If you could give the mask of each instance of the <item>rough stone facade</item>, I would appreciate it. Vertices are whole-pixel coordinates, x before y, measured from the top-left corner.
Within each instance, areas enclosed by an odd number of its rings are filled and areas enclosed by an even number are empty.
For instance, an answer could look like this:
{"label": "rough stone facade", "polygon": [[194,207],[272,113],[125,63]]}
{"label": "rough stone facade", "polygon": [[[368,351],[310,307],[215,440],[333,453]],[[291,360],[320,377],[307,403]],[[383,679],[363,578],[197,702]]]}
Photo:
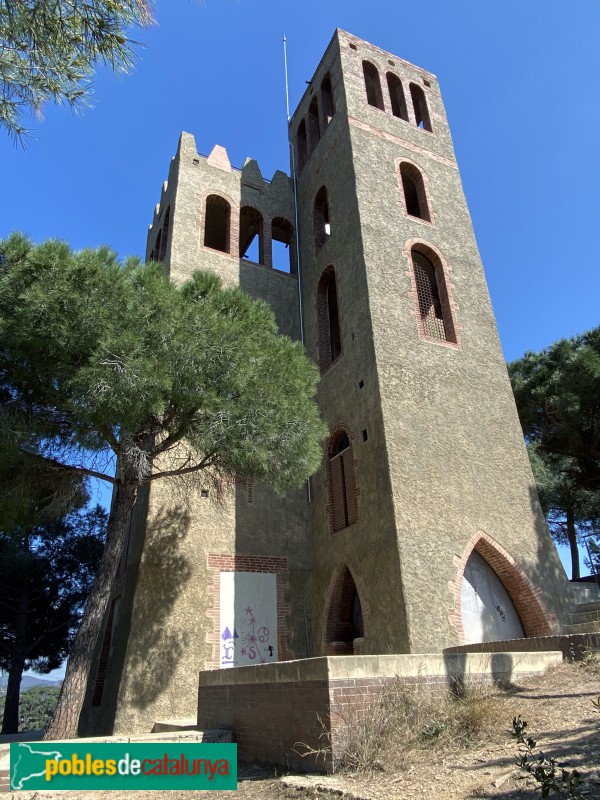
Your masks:
{"label": "rough stone facade", "polygon": [[[324,463],[307,488],[280,499],[263,486],[242,480],[225,502],[215,503],[208,485],[184,507],[166,482],[140,497],[113,609],[98,649],[99,670],[89,687],[81,733],[150,730],[158,719],[195,716],[198,671],[222,666],[228,651],[222,649],[226,631],[237,654],[241,647],[223,621],[221,575],[253,573],[261,587],[276,586],[271,650],[280,660],[332,654],[436,653],[465,641],[461,612],[461,582],[470,553],[477,550],[500,579],[513,602],[527,636],[557,634],[573,597],[540,511],[436,76],[338,29],[290,123],[297,201],[292,180],[280,171],[266,181],[251,159],[239,170],[231,167],[226,151],[218,145],[207,158],[198,154],[193,136],[183,133],[149,231],[147,256],[162,259],[174,281],[183,281],[196,269],[209,270],[272,306],[281,332],[298,339],[303,325],[306,350],[323,371],[317,398],[332,435],[324,450]],[[283,270],[272,259],[272,237],[289,244],[290,266]],[[263,229],[256,262],[240,256],[253,234]]]}

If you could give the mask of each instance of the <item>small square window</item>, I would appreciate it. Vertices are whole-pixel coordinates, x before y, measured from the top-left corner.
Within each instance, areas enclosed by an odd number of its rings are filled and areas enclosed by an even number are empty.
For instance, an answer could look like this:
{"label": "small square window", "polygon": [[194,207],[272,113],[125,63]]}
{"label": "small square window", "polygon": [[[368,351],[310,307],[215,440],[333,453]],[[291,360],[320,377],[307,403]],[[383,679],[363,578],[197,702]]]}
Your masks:
{"label": "small square window", "polygon": [[207,498],[209,497],[209,493],[208,489],[202,489],[200,493],[201,497],[203,498]]}
{"label": "small square window", "polygon": [[356,51],[357,50],[357,46],[355,44],[351,43],[350,42],[349,47],[352,49]]}

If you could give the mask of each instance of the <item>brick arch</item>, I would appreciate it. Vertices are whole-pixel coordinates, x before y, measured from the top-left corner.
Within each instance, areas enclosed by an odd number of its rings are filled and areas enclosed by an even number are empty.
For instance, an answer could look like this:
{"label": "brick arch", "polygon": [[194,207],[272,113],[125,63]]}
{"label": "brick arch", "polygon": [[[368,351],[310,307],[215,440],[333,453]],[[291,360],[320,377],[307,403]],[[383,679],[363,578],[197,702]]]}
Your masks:
{"label": "brick arch", "polygon": [[354,651],[353,647],[354,635],[351,624],[352,604],[355,590],[358,596],[362,612],[363,626],[363,632],[369,630],[370,616],[370,610],[366,604],[364,586],[355,569],[351,568],[345,561],[336,568],[325,595],[326,600],[323,612],[323,619],[322,652],[326,655],[352,655]]}
{"label": "brick arch", "polygon": [[436,219],[436,215],[431,203],[431,193],[429,176],[422,166],[415,161],[405,156],[395,158],[395,174],[398,185],[398,192],[400,197],[403,214],[408,217],[405,201],[401,175],[402,164],[409,166],[414,180],[421,183],[425,202],[428,213],[428,217],[416,217],[410,216],[411,220],[424,223],[435,227]]}
{"label": "brick arch", "polygon": [[[432,244],[422,239],[413,238],[407,241],[403,252],[408,264],[407,274],[411,282],[411,288],[409,295],[413,300],[415,307],[413,314],[417,322],[417,328],[420,338],[454,349],[461,349],[460,331],[462,327],[457,318],[458,307],[453,297],[453,286],[450,280],[451,269],[440,251]],[[448,325],[449,336],[445,340],[431,338],[428,334],[420,312],[419,290],[413,257],[413,251],[419,253],[429,260],[434,268],[438,282],[438,289],[443,312],[444,326]]]}
{"label": "brick arch", "polygon": [[[354,432],[344,423],[338,423],[332,430],[324,445],[324,451],[327,503],[326,511],[329,523],[329,529],[332,534],[345,530],[358,521],[358,499],[359,491],[356,476],[356,462],[353,449]],[[335,449],[340,439],[344,435],[348,437],[349,446],[340,457],[335,455]],[[341,458],[343,462],[343,473],[338,469],[334,469],[333,461]]]}
{"label": "brick arch", "polygon": [[531,581],[521,566],[504,548],[485,532],[479,531],[471,539],[460,558],[454,557],[457,570],[455,582],[449,582],[449,587],[454,599],[454,607],[449,616],[451,624],[457,629],[460,644],[464,644],[464,631],[462,623],[461,602],[462,582],[466,563],[474,550],[485,560],[495,573],[508,593],[518,613],[527,637],[553,635],[558,625],[556,618],[546,610],[541,598],[541,591]]}

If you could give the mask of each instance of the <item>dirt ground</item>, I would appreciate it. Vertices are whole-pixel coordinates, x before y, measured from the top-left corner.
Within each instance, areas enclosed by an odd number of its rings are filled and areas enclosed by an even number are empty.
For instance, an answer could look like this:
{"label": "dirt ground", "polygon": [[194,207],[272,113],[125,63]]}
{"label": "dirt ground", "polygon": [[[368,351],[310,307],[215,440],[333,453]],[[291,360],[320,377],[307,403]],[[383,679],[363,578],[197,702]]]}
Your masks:
{"label": "dirt ground", "polygon": [[[563,664],[540,676],[507,690],[499,698],[502,722],[495,721],[491,730],[476,736],[468,745],[435,741],[403,752],[397,763],[384,759],[369,773],[341,773],[330,776],[282,775],[276,770],[247,764],[240,769],[237,797],[241,800],[304,800],[308,797],[342,797],[351,800],[467,800],[471,798],[488,798],[496,800],[531,800],[542,796],[537,783],[515,765],[517,748],[509,733],[513,716],[519,715],[529,723],[528,732],[539,741],[535,752],[543,751],[547,757],[554,757],[567,768],[580,770],[585,780],[579,791],[586,800],[600,800],[600,715],[591,703],[600,696],[600,657],[587,664]],[[152,792],[136,792],[136,800],[193,800],[194,792]],[[131,800],[131,792],[81,792],[76,800]],[[45,792],[37,794],[21,792],[11,794],[17,800],[72,800],[72,794]],[[231,792],[210,792],[211,800],[225,800],[232,796]]]}

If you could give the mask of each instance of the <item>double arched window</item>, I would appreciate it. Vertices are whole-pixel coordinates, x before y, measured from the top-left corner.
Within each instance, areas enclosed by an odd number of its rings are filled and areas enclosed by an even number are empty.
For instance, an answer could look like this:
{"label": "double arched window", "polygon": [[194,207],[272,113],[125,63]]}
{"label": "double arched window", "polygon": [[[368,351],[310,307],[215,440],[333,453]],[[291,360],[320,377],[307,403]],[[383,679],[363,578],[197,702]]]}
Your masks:
{"label": "double arched window", "polygon": [[[385,106],[379,70],[372,62],[364,60],[362,65],[367,104],[385,112]],[[409,122],[409,112],[401,79],[394,73],[389,71],[385,74],[389,100],[389,107],[393,116]],[[410,83],[409,87],[416,126],[424,130],[433,131],[424,90],[417,83]],[[426,80],[426,85],[430,85]]]}

